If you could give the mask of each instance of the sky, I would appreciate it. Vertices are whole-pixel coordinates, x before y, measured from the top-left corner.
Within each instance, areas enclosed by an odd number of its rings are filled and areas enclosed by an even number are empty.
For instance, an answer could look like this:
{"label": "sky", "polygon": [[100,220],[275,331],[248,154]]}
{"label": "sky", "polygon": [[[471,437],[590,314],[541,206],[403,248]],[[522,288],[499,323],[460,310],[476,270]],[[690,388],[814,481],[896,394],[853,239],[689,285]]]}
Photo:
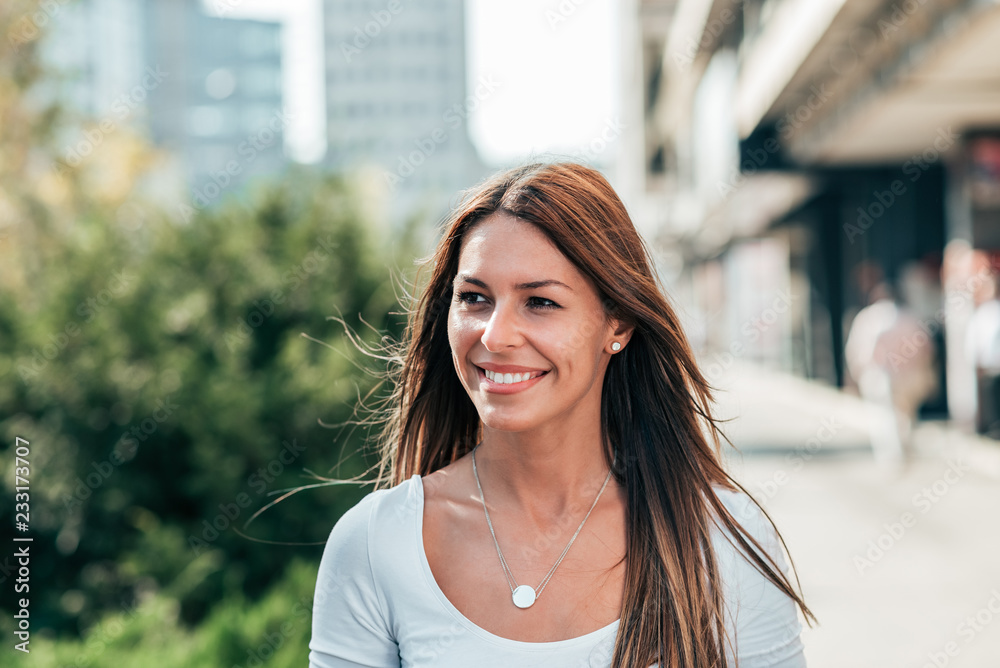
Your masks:
{"label": "sky", "polygon": [[491,163],[520,159],[533,152],[572,153],[599,135],[609,120],[618,115],[620,95],[614,85],[619,67],[615,0],[503,0],[468,0],[467,5],[467,65],[469,82],[491,73],[499,82],[497,92],[489,98],[470,121],[470,135],[484,159]]}
{"label": "sky", "polygon": [[[618,20],[615,0],[466,0],[467,83],[470,93],[482,77],[492,77],[499,85],[471,114],[468,132],[486,163],[500,166],[532,155],[577,153],[618,116],[620,94],[615,85],[619,69]],[[203,0],[208,12],[223,16],[282,20],[284,25],[285,100],[300,121],[287,131],[287,150],[292,158],[305,163],[321,160],[325,144],[323,84],[321,0],[301,0],[289,3],[282,0]]]}

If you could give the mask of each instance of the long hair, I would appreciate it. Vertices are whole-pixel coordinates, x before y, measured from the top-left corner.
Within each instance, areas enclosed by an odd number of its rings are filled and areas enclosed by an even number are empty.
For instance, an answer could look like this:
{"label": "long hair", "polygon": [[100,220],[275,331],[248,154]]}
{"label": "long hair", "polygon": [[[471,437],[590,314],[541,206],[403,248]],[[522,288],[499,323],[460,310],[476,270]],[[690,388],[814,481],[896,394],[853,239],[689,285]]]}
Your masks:
{"label": "long hair", "polygon": [[466,455],[480,440],[483,428],[477,411],[455,372],[447,332],[447,320],[462,239],[474,224],[500,210],[538,227],[597,288],[607,316],[635,327],[628,345],[610,359],[602,387],[601,428],[607,464],[627,493],[626,567],[620,624],[612,661],[613,668],[660,665],[664,668],[723,667],[727,643],[720,576],[711,542],[712,524],[726,526],[746,558],[778,588],[797,603],[807,620],[815,618],[772,558],[730,514],[711,488],[743,489],[720,464],[720,430],[711,414],[712,388],[699,370],[677,317],[661,290],[647,250],[619,197],[599,171],[571,162],[520,166],[498,174],[472,190],[447,219],[437,249],[423,265],[433,271],[410,313],[407,328],[394,356],[396,367],[388,372],[394,383],[379,444],[378,486],[395,486],[415,474],[426,476]]}

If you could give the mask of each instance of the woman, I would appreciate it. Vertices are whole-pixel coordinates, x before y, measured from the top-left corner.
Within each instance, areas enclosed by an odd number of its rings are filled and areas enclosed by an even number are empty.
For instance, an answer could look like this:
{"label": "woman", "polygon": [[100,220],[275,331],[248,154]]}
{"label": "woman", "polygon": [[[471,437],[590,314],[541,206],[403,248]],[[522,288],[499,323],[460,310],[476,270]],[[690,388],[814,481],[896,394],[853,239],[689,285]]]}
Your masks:
{"label": "woman", "polygon": [[763,513],[720,466],[718,430],[710,413],[711,396],[675,315],[659,289],[644,246],[619,198],[599,172],[577,164],[534,164],[504,172],[477,187],[451,217],[432,261],[433,273],[411,318],[399,360],[391,418],[383,435],[381,479],[393,485],[370,493],[335,524],[326,547],[317,580],[310,659],[312,668],[340,666],[509,666],[720,667],[804,666],[796,603],[809,620],[811,613],[789,584],[777,534]]}

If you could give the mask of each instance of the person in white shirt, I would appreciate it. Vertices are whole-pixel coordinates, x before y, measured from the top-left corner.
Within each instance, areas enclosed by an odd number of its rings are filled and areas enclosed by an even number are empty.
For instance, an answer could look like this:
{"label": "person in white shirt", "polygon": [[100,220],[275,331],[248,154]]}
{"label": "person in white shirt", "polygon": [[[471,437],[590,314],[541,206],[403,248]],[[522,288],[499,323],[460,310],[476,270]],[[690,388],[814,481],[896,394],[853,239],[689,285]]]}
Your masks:
{"label": "person in white shirt", "polygon": [[876,462],[888,470],[900,470],[911,464],[915,455],[913,444],[913,428],[920,407],[935,391],[937,382],[934,371],[935,345],[929,329],[907,308],[899,303],[891,284],[882,281],[874,287],[869,296],[869,304],[853,318],[845,346],[845,361],[861,395],[872,409],[870,419],[871,441]]}
{"label": "person in white shirt", "polygon": [[1000,299],[997,294],[996,277],[990,273],[989,280],[982,281],[973,294],[976,306],[967,326],[965,346],[967,362],[975,369],[977,389],[977,431],[995,438],[1000,437]]}
{"label": "person in white shirt", "polygon": [[395,388],[382,437],[378,487],[339,520],[331,532],[318,571],[309,658],[311,668],[432,666],[440,668],[534,666],[803,668],[805,664],[799,617],[815,619],[791,584],[779,534],[761,509],[721,466],[720,432],[711,414],[712,395],[623,204],[600,173],[581,164],[530,164],[500,173],[471,191],[447,221],[402,344],[386,351]]}

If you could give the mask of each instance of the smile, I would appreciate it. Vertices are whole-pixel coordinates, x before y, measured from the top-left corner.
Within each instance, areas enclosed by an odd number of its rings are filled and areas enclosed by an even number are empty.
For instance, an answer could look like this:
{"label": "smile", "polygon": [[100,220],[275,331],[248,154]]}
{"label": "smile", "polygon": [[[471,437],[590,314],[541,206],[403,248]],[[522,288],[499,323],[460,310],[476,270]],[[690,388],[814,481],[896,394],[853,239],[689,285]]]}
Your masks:
{"label": "smile", "polygon": [[513,374],[509,373],[499,373],[488,370],[484,370],[486,377],[493,382],[500,384],[514,384],[526,381],[533,378],[543,375],[546,371],[518,373]]}
{"label": "smile", "polygon": [[477,366],[482,389],[488,392],[499,394],[508,394],[521,391],[531,387],[539,382],[542,377],[548,374],[550,370],[513,373],[502,373],[484,369]]}

